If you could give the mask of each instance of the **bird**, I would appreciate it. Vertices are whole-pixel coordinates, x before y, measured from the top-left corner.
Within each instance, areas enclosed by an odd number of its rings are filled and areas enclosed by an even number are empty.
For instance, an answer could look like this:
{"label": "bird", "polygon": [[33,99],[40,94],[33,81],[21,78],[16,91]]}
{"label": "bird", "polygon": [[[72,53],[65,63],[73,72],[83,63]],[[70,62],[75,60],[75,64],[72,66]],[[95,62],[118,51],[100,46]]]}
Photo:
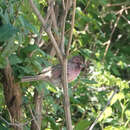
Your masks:
{"label": "bird", "polygon": [[[21,82],[25,82],[36,81],[41,80],[49,82],[53,84],[54,85],[58,85],[58,87],[61,83],[62,69],[62,65],[60,64],[58,64],[54,66],[50,66],[48,67],[43,69],[40,74],[33,76],[24,76],[21,80]],[[80,73],[80,72],[83,67],[83,58],[80,56],[73,56],[72,58],[68,60],[67,69],[67,79],[68,83],[72,82],[73,81],[77,78]]]}

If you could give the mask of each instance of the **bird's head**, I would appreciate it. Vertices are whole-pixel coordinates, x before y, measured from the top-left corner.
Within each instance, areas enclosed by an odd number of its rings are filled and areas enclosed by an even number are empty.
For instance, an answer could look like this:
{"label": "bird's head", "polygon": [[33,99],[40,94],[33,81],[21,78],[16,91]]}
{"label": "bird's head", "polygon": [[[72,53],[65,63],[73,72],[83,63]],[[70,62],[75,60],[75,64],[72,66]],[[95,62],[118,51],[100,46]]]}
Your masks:
{"label": "bird's head", "polygon": [[83,63],[83,58],[80,56],[75,56],[73,57],[72,58],[72,62],[75,63]]}
{"label": "bird's head", "polygon": [[79,56],[76,56],[72,57],[71,61],[74,63],[79,65],[81,69],[84,67],[83,61],[83,57]]}

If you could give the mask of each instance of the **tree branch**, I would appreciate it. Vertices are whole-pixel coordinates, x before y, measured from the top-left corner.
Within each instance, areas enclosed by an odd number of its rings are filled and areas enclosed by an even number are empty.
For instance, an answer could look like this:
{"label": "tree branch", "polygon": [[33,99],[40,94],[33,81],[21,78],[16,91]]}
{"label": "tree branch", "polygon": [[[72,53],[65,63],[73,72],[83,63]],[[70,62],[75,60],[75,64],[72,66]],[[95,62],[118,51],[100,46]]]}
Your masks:
{"label": "tree branch", "polygon": [[98,92],[107,91],[115,90],[115,86],[107,87],[109,86],[103,86],[98,88],[96,87],[89,87],[86,89],[93,92],[94,91]]}
{"label": "tree branch", "polygon": [[20,128],[21,129],[23,128],[21,127],[28,125],[33,119],[30,120],[25,123],[11,123],[6,120],[6,119],[1,116],[0,115],[0,119],[5,122],[8,126],[16,126]]}
{"label": "tree branch", "polygon": [[70,35],[67,48],[66,53],[67,57],[69,54],[69,50],[71,45],[73,33],[74,26],[75,20],[75,16],[76,4],[76,0],[73,0],[73,10],[72,17],[71,28]]}
{"label": "tree branch", "polygon": [[46,27],[46,24],[44,19],[37,8],[33,2],[33,0],[29,0],[30,4],[38,18],[41,22],[44,28]]}
{"label": "tree branch", "polygon": [[68,92],[68,88],[67,73],[67,59],[66,56],[63,60],[62,71],[62,83],[64,91],[64,107],[66,120],[67,130],[72,130],[72,125],[71,116],[70,112],[71,114],[70,109],[70,102]]}
{"label": "tree branch", "polygon": [[[49,2],[50,4],[50,8],[51,6],[50,10],[51,14],[51,18],[54,29],[54,33],[55,31],[57,35],[58,31],[58,28],[55,14],[54,9],[54,4],[51,4],[51,2]],[[47,0],[49,1],[51,0]]]}
{"label": "tree branch", "polygon": [[90,126],[89,130],[93,130],[94,127],[99,119],[103,114],[107,107],[108,106],[110,105],[111,101],[114,96],[118,91],[118,89],[116,87],[113,93],[109,99],[103,110],[98,116],[91,126]]}
{"label": "tree branch", "polygon": [[[33,123],[31,124],[31,130],[40,130],[41,124],[38,123],[38,121],[34,115],[33,114],[31,107],[29,106],[29,110],[32,116],[33,120],[31,120],[35,122],[35,124]],[[35,105],[37,107],[40,105],[38,104],[38,106],[37,106],[37,104]],[[38,103],[38,102],[35,102]],[[41,122],[41,119],[40,122]],[[41,111],[40,112],[41,113]],[[41,104],[40,104],[41,105]],[[38,116],[39,116],[39,115]],[[41,116],[41,115],[40,115]],[[38,119],[39,119],[39,118]]]}
{"label": "tree branch", "polygon": [[[51,18],[53,26],[54,36],[57,42],[58,46],[60,45],[60,36],[58,27],[56,19],[56,15],[54,9],[54,5],[51,4],[51,10],[50,8],[51,12]],[[53,46],[50,53],[50,55],[54,56],[56,51],[55,50]],[[47,0],[49,1],[51,0]],[[59,13],[58,11],[57,13]]]}
{"label": "tree branch", "polygon": [[66,0],[66,2],[63,1],[65,0],[62,1],[63,13],[62,25],[61,36],[61,50],[62,54],[66,55],[65,54],[64,40],[65,42],[64,38],[65,39],[64,35],[65,31],[65,24],[68,11],[71,6],[71,4],[72,0]]}
{"label": "tree branch", "polygon": [[54,37],[50,29],[49,31],[48,29],[47,33],[51,40],[52,43],[53,41],[53,46],[55,47],[58,57],[59,58],[61,63],[63,63],[63,58],[62,54],[60,50]]}
{"label": "tree branch", "polygon": [[108,41],[105,43],[107,44],[104,54],[103,61],[104,61],[107,53],[110,46],[113,35],[118,24],[120,18],[124,10],[125,9],[121,9],[119,16],[117,18],[116,23],[115,21],[114,27],[110,35],[110,37]]}
{"label": "tree branch", "polygon": [[50,38],[53,45],[57,53],[57,55],[62,65],[62,83],[64,91],[64,98],[65,102],[64,106],[65,112],[66,122],[67,128],[68,130],[72,130],[72,124],[70,110],[70,105],[69,101],[68,88],[67,73],[67,58],[64,53],[65,48],[64,47],[64,36],[65,26],[65,22],[68,11],[68,9],[71,7],[70,4],[72,2],[67,0],[66,7],[66,11],[65,9],[62,25],[63,25],[62,28],[62,32],[61,36],[62,34],[61,43],[61,50],[60,50],[56,41],[53,35],[50,27],[48,27],[46,28],[45,22],[43,21],[45,21],[36,7],[32,1],[33,0],[29,0],[32,8],[33,8],[33,9],[35,13],[38,17],[40,21],[41,21],[43,26],[45,30],[48,35],[49,39]]}
{"label": "tree branch", "polygon": [[130,9],[129,5],[128,7],[125,7],[121,9],[121,10],[116,13],[116,15],[119,14],[116,21],[114,25],[114,27],[110,35],[110,36],[109,40],[104,44],[108,44],[107,45],[104,53],[103,62],[105,58],[111,43],[112,37],[117,26],[121,16],[122,16],[122,14],[125,10]]}
{"label": "tree branch", "polygon": [[50,38],[52,43],[54,47],[61,62],[62,62],[62,58],[63,60],[61,52],[54,37],[52,33],[50,28],[45,26],[47,25],[46,24],[44,19],[37,8],[36,7],[34,3],[33,4],[33,0],[29,0],[30,4],[38,18],[41,22],[44,28],[44,29]]}
{"label": "tree branch", "polygon": [[62,25],[61,34],[61,50],[62,54],[65,54],[64,41],[65,37],[64,39],[65,27],[65,23],[67,15],[67,11],[66,9],[63,13]]}
{"label": "tree branch", "polygon": [[121,3],[111,4],[107,4],[106,7],[108,7],[119,6],[126,5],[130,4],[130,2],[123,2]]}

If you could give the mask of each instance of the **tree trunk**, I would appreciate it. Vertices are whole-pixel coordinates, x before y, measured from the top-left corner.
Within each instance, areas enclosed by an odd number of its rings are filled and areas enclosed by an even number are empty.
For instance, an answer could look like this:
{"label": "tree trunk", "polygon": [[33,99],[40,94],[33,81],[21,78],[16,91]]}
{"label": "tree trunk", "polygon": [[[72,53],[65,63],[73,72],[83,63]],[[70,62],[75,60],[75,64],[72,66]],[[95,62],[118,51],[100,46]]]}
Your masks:
{"label": "tree trunk", "polygon": [[40,130],[41,129],[42,117],[42,104],[44,93],[44,92],[43,88],[41,92],[38,92],[35,88],[34,93],[34,97],[35,111],[34,109],[35,113],[34,115],[35,119],[32,121],[31,126],[31,130]]}
{"label": "tree trunk", "polygon": [[[15,84],[14,77],[12,74],[12,70],[10,64],[8,63],[5,69],[4,70],[3,72],[2,70],[3,75],[2,80],[4,92],[5,101],[10,114],[10,119],[12,124],[15,123],[19,124],[22,118],[22,107],[21,109],[22,103],[22,97],[21,92],[19,86],[18,82],[17,84],[16,82]],[[14,130],[23,130],[22,126],[20,125],[13,125]]]}

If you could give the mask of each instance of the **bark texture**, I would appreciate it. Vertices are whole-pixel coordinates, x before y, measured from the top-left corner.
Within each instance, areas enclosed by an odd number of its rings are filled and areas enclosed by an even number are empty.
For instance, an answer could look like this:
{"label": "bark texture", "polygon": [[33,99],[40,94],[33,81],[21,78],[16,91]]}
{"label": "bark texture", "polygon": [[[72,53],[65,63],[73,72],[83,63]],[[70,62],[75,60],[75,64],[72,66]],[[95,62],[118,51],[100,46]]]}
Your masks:
{"label": "bark texture", "polygon": [[34,97],[35,111],[34,109],[35,113],[35,117],[36,119],[32,121],[31,126],[31,130],[40,130],[42,121],[42,104],[44,93],[44,92],[43,88],[41,92],[38,92],[35,88],[34,93]]}
{"label": "bark texture", "polygon": [[[14,77],[12,74],[12,70],[10,65],[8,62],[8,64],[4,70],[1,70],[1,71],[3,75],[2,79],[1,79],[3,84],[4,94],[6,104],[10,114],[10,119],[12,124],[15,123],[20,123],[20,122],[22,118],[22,98],[21,91],[19,87],[19,85],[20,84],[16,83],[15,84]],[[13,126],[14,130],[23,130],[22,126],[19,125],[15,126],[15,125]]]}

